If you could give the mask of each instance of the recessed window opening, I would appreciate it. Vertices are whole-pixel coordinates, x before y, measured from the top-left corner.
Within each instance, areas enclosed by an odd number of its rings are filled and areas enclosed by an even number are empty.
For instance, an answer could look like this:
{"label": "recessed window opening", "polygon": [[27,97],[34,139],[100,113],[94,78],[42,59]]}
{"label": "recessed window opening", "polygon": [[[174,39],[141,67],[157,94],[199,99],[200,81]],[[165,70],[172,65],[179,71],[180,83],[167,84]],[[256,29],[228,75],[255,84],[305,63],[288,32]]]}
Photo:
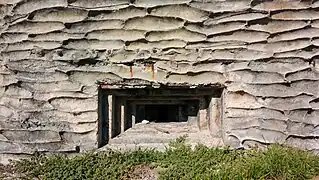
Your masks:
{"label": "recessed window opening", "polygon": [[215,116],[209,113],[218,111],[216,111],[209,109],[216,107],[211,103],[213,99],[220,99],[221,95],[222,89],[218,88],[193,89],[187,88],[138,88],[136,89],[100,89],[99,94],[99,135],[101,144],[106,144],[111,139],[140,124],[145,124],[145,122],[156,126],[156,124],[171,124],[168,126],[173,126],[182,123],[192,127],[209,126],[208,119],[214,118]]}

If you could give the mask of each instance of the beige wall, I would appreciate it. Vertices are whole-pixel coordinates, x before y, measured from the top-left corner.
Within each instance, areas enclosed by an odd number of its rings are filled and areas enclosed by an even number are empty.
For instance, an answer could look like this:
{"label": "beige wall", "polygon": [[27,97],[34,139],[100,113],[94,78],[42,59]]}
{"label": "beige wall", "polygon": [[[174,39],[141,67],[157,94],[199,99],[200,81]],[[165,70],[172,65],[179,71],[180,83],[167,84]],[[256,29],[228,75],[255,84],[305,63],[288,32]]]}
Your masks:
{"label": "beige wall", "polygon": [[[94,82],[107,78],[118,80],[125,78],[136,78],[163,83],[216,84],[225,87],[221,125],[225,143],[234,147],[283,142],[300,147],[314,150],[319,148],[318,138],[319,134],[319,62],[317,58],[319,47],[319,12],[314,9],[319,7],[319,2],[303,1],[282,1],[266,2],[242,0],[235,1],[195,0],[137,0],[131,3],[127,0],[74,0],[67,2],[67,0],[0,0],[0,154],[4,159],[13,154],[31,154],[35,151],[54,152],[75,152],[78,148],[83,151],[97,147],[97,86]],[[153,67],[144,64],[144,59],[155,63]]]}

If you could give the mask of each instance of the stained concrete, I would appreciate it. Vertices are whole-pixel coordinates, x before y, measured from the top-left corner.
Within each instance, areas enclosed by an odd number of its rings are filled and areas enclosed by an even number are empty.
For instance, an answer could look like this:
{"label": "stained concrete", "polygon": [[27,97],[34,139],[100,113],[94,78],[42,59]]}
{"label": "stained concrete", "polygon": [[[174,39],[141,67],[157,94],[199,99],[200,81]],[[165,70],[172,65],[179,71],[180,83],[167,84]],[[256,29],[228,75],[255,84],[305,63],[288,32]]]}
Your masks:
{"label": "stained concrete", "polygon": [[40,0],[5,0],[0,2],[0,159],[5,161],[9,157],[26,156],[36,151],[54,153],[71,153],[97,148],[98,120],[97,112],[98,106],[98,82],[108,79],[123,81],[136,78],[144,81],[162,84],[188,84],[197,86],[209,84],[224,88],[222,108],[221,128],[224,144],[237,148],[257,144],[262,146],[278,142],[312,150],[318,151],[319,98],[318,37],[319,18],[317,1],[284,0],[272,1],[242,0],[235,1],[195,0],[166,0],[158,1],[138,0],[134,1],[124,0],[71,0],[56,0],[52,1]]}

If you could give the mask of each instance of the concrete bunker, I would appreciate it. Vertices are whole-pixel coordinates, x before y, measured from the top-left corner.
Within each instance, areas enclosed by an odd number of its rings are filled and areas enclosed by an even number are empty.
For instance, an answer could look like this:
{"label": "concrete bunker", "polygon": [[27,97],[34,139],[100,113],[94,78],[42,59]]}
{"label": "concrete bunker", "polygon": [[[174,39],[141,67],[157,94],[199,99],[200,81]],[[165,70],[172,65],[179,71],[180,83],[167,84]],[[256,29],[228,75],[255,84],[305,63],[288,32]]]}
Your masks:
{"label": "concrete bunker", "polygon": [[[214,137],[221,138],[221,110],[222,112],[221,100],[223,88],[209,85],[205,86],[193,86],[185,84],[161,85],[134,83],[101,83],[99,91],[99,147],[107,144],[117,137],[121,135],[131,128],[141,127],[139,133],[144,133],[143,128],[149,125],[157,129],[170,127],[167,129],[159,130],[169,134],[171,129],[178,136],[178,128],[182,127],[185,131],[185,127],[190,132],[196,133],[203,132],[208,132]],[[150,123],[144,124],[145,120]],[[145,126],[140,126],[142,124]]]}

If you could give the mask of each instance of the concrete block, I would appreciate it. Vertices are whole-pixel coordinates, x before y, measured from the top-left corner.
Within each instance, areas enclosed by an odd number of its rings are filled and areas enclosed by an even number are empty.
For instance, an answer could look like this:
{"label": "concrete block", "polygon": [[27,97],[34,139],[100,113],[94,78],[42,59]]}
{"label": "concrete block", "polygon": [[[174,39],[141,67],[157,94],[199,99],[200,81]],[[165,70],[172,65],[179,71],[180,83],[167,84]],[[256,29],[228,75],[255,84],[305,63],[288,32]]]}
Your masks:
{"label": "concrete block", "polygon": [[204,25],[208,26],[210,25],[223,23],[230,22],[252,21],[253,20],[262,19],[268,16],[268,13],[263,13],[255,12],[249,13],[245,12],[241,13],[240,14],[236,12],[237,13],[232,13],[222,14],[222,15],[207,19],[204,23]]}
{"label": "concrete block", "polygon": [[112,29],[114,30],[106,30],[94,31],[87,34],[87,38],[89,39],[106,40],[117,40],[130,41],[134,41],[145,38],[145,33],[144,31],[132,30],[116,30]]}
{"label": "concrete block", "polygon": [[206,40],[206,36],[205,35],[193,32],[183,29],[177,29],[179,30],[175,30],[160,32],[150,32],[146,37],[147,40],[152,41],[171,40],[177,39],[186,41],[191,42],[203,41]]}
{"label": "concrete block", "polygon": [[238,82],[254,84],[265,84],[282,83],[286,82],[283,76],[277,73],[258,72],[243,70],[239,71],[235,71],[226,73],[225,76],[227,80],[227,81],[234,82]]}
{"label": "concrete block", "polygon": [[93,20],[103,20],[116,19],[125,20],[138,17],[143,17],[147,15],[147,13],[146,9],[139,8],[133,7],[130,7],[121,9],[118,10],[110,12],[112,13],[101,11],[97,11],[97,14],[92,16],[88,17],[88,19]]}
{"label": "concrete block", "polygon": [[247,29],[251,30],[268,32],[274,34],[272,33],[277,33],[301,29],[309,25],[310,24],[304,21],[290,20],[292,21],[276,20],[272,20],[265,24],[253,24],[247,27]]}
{"label": "concrete block", "polygon": [[250,8],[250,2],[249,0],[223,1],[210,1],[206,2],[201,0],[197,0],[190,3],[190,6],[193,7],[201,9],[207,11],[213,12],[214,13],[236,11],[235,12],[243,11]]}
{"label": "concrete block", "polygon": [[51,8],[49,9],[45,9],[37,11],[35,13],[32,19],[32,20],[37,21],[45,21],[43,22],[52,21],[56,21],[66,23],[72,23],[82,21],[86,19],[88,14],[88,12],[84,10],[68,8],[59,8],[53,9],[55,8]]}
{"label": "concrete block", "polygon": [[64,24],[60,22],[38,22],[22,21],[22,22],[15,24],[9,27],[6,31],[6,32],[19,33],[40,34],[47,33],[49,32],[61,30],[65,28]]}
{"label": "concrete block", "polygon": [[270,43],[264,44],[266,43],[258,43],[247,45],[248,49],[253,50],[265,52],[271,52],[276,53],[285,52],[302,49],[307,47],[311,45],[311,44],[310,40],[304,39],[300,39],[302,40],[284,41]]}
{"label": "concrete block", "polygon": [[139,7],[147,7],[145,8],[151,7],[162,6],[166,5],[181,4],[185,4],[190,2],[192,0],[165,0],[157,1],[141,0],[136,0],[135,3],[136,6]]}
{"label": "concrete block", "polygon": [[292,2],[286,1],[268,1],[270,2],[265,1],[267,2],[262,2],[259,4],[253,7],[252,9],[262,11],[270,11],[287,10],[294,10],[307,9],[311,7],[311,2],[307,1],[290,1]]}
{"label": "concrete block", "polygon": [[25,130],[3,130],[2,133],[9,141],[27,143],[38,143],[55,142],[59,142],[61,139],[59,133],[54,131],[42,130],[31,131]]}
{"label": "concrete block", "polygon": [[55,99],[54,99],[50,102],[52,106],[59,110],[60,111],[64,112],[77,113],[91,111],[95,111],[97,110],[97,106],[98,104],[96,99],[94,98],[87,99],[73,98],[57,98]]}
{"label": "concrete block", "polygon": [[272,19],[279,20],[314,20],[319,19],[319,12],[318,12],[314,10],[299,10],[297,11],[286,11],[277,13],[271,16]]}
{"label": "concrete block", "polygon": [[72,41],[65,46],[66,48],[83,50],[85,49],[102,50],[111,49],[109,50],[116,49],[120,49],[124,47],[124,42],[119,40],[109,41],[91,40],[76,40]]}
{"label": "concrete block", "polygon": [[[228,22],[230,23],[216,24],[218,25],[204,26],[200,26],[196,24],[189,24],[185,25],[185,28],[188,30],[204,34],[209,35],[213,35],[218,34],[225,33],[237,30],[244,28],[246,23],[240,22]],[[176,29],[175,27],[174,29]]]}
{"label": "concrete block", "polygon": [[70,33],[85,33],[90,32],[96,30],[115,29],[119,29],[123,28],[123,21],[119,20],[105,20],[103,21],[87,21],[75,23],[73,23],[66,29],[63,31]]}
{"label": "concrete block", "polygon": [[[226,35],[222,34],[220,35],[216,35],[210,38],[208,38],[208,41],[212,42],[216,42],[233,41],[237,41],[249,43],[254,43],[258,42],[267,41],[267,39],[269,36],[269,34],[264,32],[260,32],[243,30],[238,30],[238,31],[227,33]],[[250,38],[247,38],[248,37]]]}
{"label": "concrete block", "polygon": [[102,0],[94,0],[90,1],[84,0],[77,0],[70,2],[71,7],[72,6],[84,8],[91,9],[99,8],[116,6],[121,5],[127,5],[129,4],[129,0],[118,0],[114,1],[112,0],[108,1]]}
{"label": "concrete block", "polygon": [[130,19],[125,22],[125,24],[124,28],[127,29],[143,30],[148,31],[163,31],[181,28],[183,26],[184,22],[181,20],[173,18],[163,18],[151,16],[145,16],[147,17],[136,18]]}
{"label": "concrete block", "polygon": [[39,9],[51,8],[56,7],[66,7],[67,5],[67,0],[58,0],[47,2],[49,1],[43,0],[30,0],[18,4],[14,9],[14,13],[19,14],[27,14]]}
{"label": "concrete block", "polygon": [[207,19],[208,19],[208,17],[209,13],[195,8],[193,8],[187,5],[168,5],[170,6],[165,6],[159,7],[152,9],[151,13],[150,14],[155,16],[168,17],[177,17],[186,20],[190,22],[201,22]]}
{"label": "concrete block", "polygon": [[128,50],[150,50],[158,48],[158,49],[173,48],[182,48],[186,46],[186,42],[185,42],[181,40],[162,40],[164,41],[148,42],[133,42],[129,44],[126,48]]}

